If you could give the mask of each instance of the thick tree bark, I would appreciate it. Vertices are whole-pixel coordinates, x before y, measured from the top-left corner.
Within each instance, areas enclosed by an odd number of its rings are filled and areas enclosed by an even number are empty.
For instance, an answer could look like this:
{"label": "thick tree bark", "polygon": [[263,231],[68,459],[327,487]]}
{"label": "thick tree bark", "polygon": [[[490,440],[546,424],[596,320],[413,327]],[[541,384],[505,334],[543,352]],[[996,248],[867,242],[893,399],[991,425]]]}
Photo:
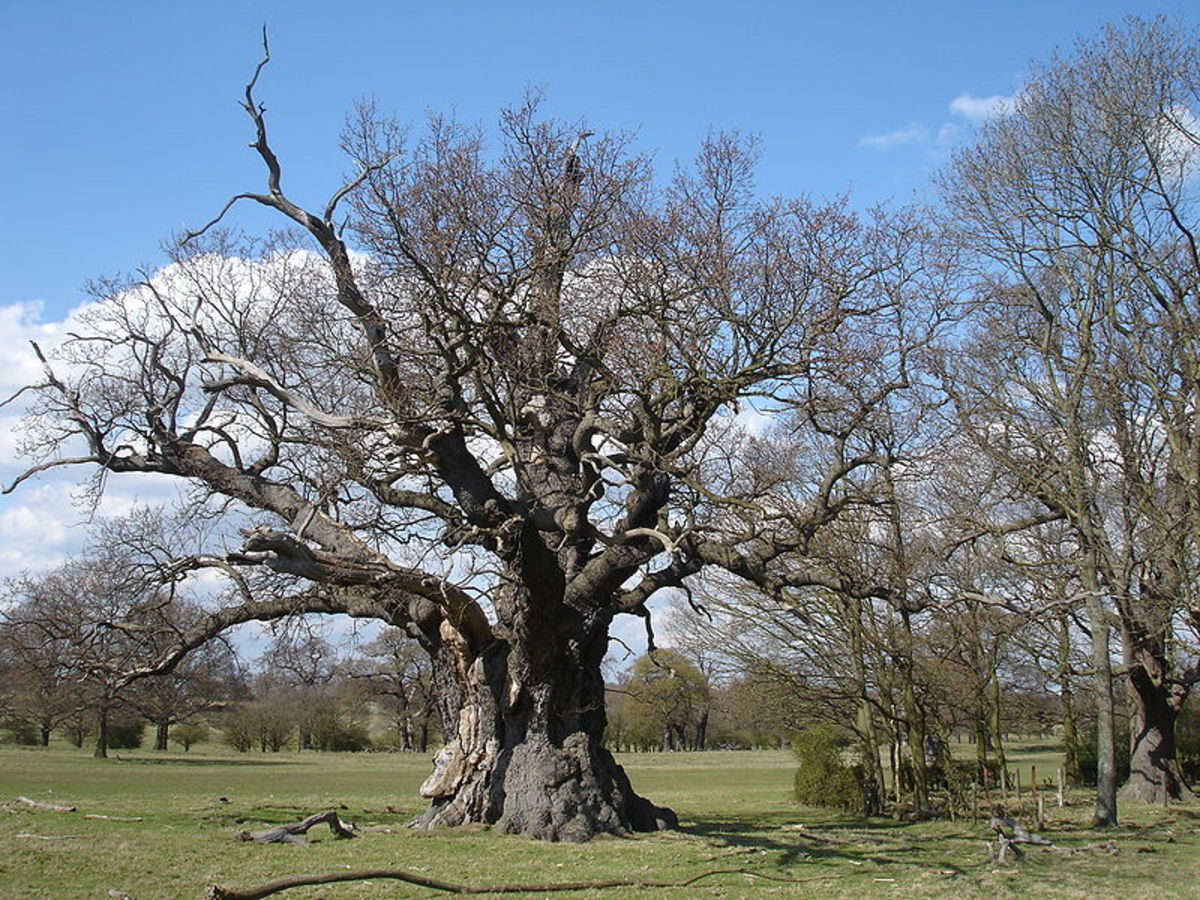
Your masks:
{"label": "thick tree bark", "polygon": [[164,751],[168,751],[169,734],[170,722],[165,720],[156,723],[155,751]]}
{"label": "thick tree bark", "polygon": [[1071,650],[1069,624],[1066,616],[1062,614],[1059,618],[1058,647],[1058,677],[1062,707],[1062,734],[1064,754],[1064,777],[1068,785],[1073,786],[1081,781],[1078,751],[1078,733],[1070,655]]}
{"label": "thick tree bark", "polygon": [[94,758],[107,758],[108,753],[109,731],[109,711],[107,705],[102,704],[97,711],[97,728],[95,745],[93,755]]}
{"label": "thick tree bark", "polygon": [[1116,789],[1114,705],[1110,649],[1110,633],[1106,613],[1098,592],[1098,579],[1091,577],[1093,570],[1085,566],[1081,572],[1085,588],[1089,589],[1087,608],[1089,624],[1092,634],[1093,685],[1097,726],[1097,791],[1093,824],[1097,826],[1113,826],[1117,824],[1117,794]]}
{"label": "thick tree bark", "polygon": [[978,702],[973,719],[973,738],[975,746],[975,754],[977,767],[980,773],[985,769],[990,768],[987,754],[989,741],[987,731],[986,699],[981,692],[978,697]]}
{"label": "thick tree bark", "polygon": [[928,774],[925,755],[925,742],[926,732],[924,711],[920,708],[916,695],[916,690],[911,678],[911,672],[906,672],[903,695],[905,709],[907,745],[911,764],[913,801],[915,807],[919,810],[929,809]]}
{"label": "thick tree bark", "polygon": [[904,710],[904,723],[912,775],[913,803],[917,810],[929,809],[928,767],[925,756],[926,724],[925,713],[918,700],[912,655],[914,640],[909,611],[902,608],[901,612],[905,641],[904,652],[898,655],[897,671],[902,680],[902,698]]}
{"label": "thick tree bark", "polygon": [[634,792],[625,773],[602,743],[605,724],[604,685],[600,664],[607,641],[607,628],[595,622],[583,639],[569,639],[568,625],[557,635],[526,633],[521,641],[494,641],[473,659],[456,647],[452,630],[443,626],[444,648],[436,663],[447,742],[435,758],[435,770],[420,789],[432,804],[413,825],[430,828],[476,823],[492,824],[502,831],[553,841],[584,841],[600,833],[623,834],[674,827],[678,823],[672,811],[654,805]]}
{"label": "thick tree bark", "polygon": [[695,731],[695,739],[693,749],[697,751],[704,751],[706,748],[708,724],[710,713],[709,709],[704,709],[701,713]]}
{"label": "thick tree bark", "polygon": [[991,682],[991,700],[989,712],[989,734],[991,747],[995,755],[995,773],[998,780],[1008,778],[1007,767],[1007,760],[1003,744],[1002,693],[999,675],[993,657],[992,661]]}
{"label": "thick tree bark", "polygon": [[1193,793],[1186,783],[1176,755],[1175,726],[1178,710],[1169,687],[1151,675],[1144,666],[1136,665],[1131,668],[1129,679],[1129,693],[1132,705],[1130,774],[1119,795],[1121,800],[1136,800],[1159,805],[1168,799],[1177,800],[1192,799]]}

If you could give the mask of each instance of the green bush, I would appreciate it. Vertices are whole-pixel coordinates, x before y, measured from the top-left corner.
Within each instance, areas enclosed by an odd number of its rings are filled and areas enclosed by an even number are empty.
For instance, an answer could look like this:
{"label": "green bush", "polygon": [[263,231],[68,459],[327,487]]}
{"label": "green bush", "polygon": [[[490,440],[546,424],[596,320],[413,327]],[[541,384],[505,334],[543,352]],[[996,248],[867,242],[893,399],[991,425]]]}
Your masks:
{"label": "green bush", "polygon": [[792,748],[798,763],[794,784],[794,793],[798,802],[809,805],[857,812],[861,812],[866,804],[861,771],[843,761],[843,749],[848,743],[830,728],[820,727],[795,734],[792,739]]}
{"label": "green bush", "polygon": [[945,791],[951,809],[957,812],[970,811],[972,803],[972,784],[976,783],[979,772],[978,764],[974,761],[943,759],[928,769],[929,785],[931,789]]}
{"label": "green bush", "polygon": [[144,721],[133,718],[121,717],[110,720],[108,728],[108,749],[135,749],[142,746]]}
{"label": "green bush", "polygon": [[1176,745],[1177,757],[1186,779],[1193,784],[1200,781],[1200,712],[1192,708],[1186,708],[1178,717],[1176,723]]}
{"label": "green bush", "polygon": [[[1081,781],[1084,785],[1093,786],[1097,783],[1097,754],[1096,750],[1097,734],[1095,727],[1080,732],[1077,750]],[[1130,735],[1127,723],[1118,722],[1115,735],[1116,779],[1119,785],[1128,779],[1130,770]]]}
{"label": "green bush", "polygon": [[290,718],[282,703],[267,699],[245,703],[227,711],[222,722],[226,742],[240,752],[246,752],[256,747],[263,752],[279,752],[288,741],[294,729]]}
{"label": "green bush", "polygon": [[208,729],[199,724],[187,723],[176,726],[172,732],[172,741],[188,752],[192,746],[208,739]]}
{"label": "green bush", "polygon": [[344,710],[334,706],[327,706],[318,710],[313,719],[310,737],[312,748],[321,751],[356,752],[370,749],[371,742],[367,729],[352,720]]}
{"label": "green bush", "polygon": [[0,743],[9,743],[21,745],[37,745],[41,743],[39,729],[31,721],[13,716],[0,719]]}

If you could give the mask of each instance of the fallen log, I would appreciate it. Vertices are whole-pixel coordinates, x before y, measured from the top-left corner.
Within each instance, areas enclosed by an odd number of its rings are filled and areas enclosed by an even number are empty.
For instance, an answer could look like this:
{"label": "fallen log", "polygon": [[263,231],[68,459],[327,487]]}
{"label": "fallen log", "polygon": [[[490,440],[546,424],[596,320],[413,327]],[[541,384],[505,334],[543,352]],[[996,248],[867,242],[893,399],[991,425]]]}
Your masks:
{"label": "fallen log", "polygon": [[238,832],[236,836],[238,840],[262,843],[283,842],[303,844],[307,842],[301,836],[317,824],[327,823],[336,838],[355,838],[352,828],[340,820],[336,810],[328,810],[308,816],[300,822],[276,827],[263,832],[253,833],[246,831]]}
{"label": "fallen log", "polygon": [[711,877],[724,874],[739,874],[774,882],[796,884],[846,877],[846,874],[836,873],[797,879],[763,873],[742,868],[709,870],[688,878],[676,881],[636,880],[622,880],[536,884],[506,884],[486,886],[473,886],[438,880],[402,870],[382,869],[342,872],[284,878],[241,891],[212,884],[206,894],[206,900],[257,900],[296,887],[378,879],[395,880],[441,892],[466,895],[521,893],[545,893],[615,888],[684,888]]}
{"label": "fallen log", "polygon": [[65,806],[53,804],[35,800],[24,796],[17,796],[17,801],[21,803],[32,807],[51,811],[68,812],[73,812],[77,811],[77,807],[73,806]]}

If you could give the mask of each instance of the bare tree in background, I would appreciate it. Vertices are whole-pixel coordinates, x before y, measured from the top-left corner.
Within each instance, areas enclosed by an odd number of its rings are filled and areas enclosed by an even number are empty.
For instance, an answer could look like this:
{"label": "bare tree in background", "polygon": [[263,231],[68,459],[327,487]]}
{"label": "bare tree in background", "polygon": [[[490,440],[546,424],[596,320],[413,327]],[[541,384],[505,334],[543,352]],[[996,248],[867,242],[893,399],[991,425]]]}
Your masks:
{"label": "bare tree in background", "polygon": [[270,645],[258,660],[259,675],[258,686],[260,690],[271,692],[276,703],[283,702],[289,710],[296,727],[298,749],[302,751],[312,749],[313,718],[318,715],[337,671],[339,661],[337,650],[327,638],[320,627],[304,619],[295,619],[278,630]]}
{"label": "bare tree in background", "polygon": [[1100,769],[1096,821],[1116,822],[1109,614],[1116,616],[1134,713],[1132,774],[1125,794],[1151,801],[1189,795],[1175,759],[1173,728],[1178,711],[1200,672],[1175,653],[1177,613],[1196,609],[1194,577],[1200,502],[1200,332],[1196,230],[1200,57],[1195,36],[1165,21],[1129,21],[1034,70],[1008,114],[984,124],[975,143],[957,155],[942,185],[963,245],[979,255],[979,330],[951,373],[964,419],[976,439],[1047,512],[1068,522],[1074,531],[1074,559],[1088,608],[1098,723]]}
{"label": "bare tree in background", "polygon": [[388,713],[395,728],[396,747],[402,751],[427,752],[432,729],[436,727],[436,696],[429,659],[418,643],[398,629],[389,629],[362,647],[360,655],[352,657],[345,662],[342,673],[358,684],[363,695],[379,702]]}

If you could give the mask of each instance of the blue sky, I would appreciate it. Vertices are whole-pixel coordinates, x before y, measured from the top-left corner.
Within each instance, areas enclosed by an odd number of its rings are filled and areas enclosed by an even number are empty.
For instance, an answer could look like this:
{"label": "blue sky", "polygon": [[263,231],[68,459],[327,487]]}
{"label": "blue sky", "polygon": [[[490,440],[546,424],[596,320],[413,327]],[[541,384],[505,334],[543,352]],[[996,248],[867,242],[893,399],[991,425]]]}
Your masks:
{"label": "blue sky", "polygon": [[[455,110],[462,120],[490,124],[529,87],[542,87],[554,115],[586,118],[593,127],[636,130],[641,147],[655,150],[663,168],[688,157],[709,129],[730,128],[760,135],[764,148],[760,186],[773,194],[853,192],[857,202],[910,197],[945,153],[951,126],[969,124],[948,109],[955,97],[1011,94],[1029,61],[1125,15],[1164,12],[1196,24],[1200,8],[1185,2],[854,2],[567,2],[322,3],[24,2],[2,0],[0,71],[5,140],[0,142],[5,211],[0,220],[0,305],[42,300],[47,315],[59,314],[81,300],[87,278],[160,260],[157,246],[174,229],[206,220],[231,192],[260,187],[262,174],[247,146],[248,123],[235,102],[259,52],[259,27],[269,24],[274,58],[260,86],[290,189],[300,197],[324,199],[344,169],[336,144],[343,117],[355,99],[370,97],[402,119],[419,122],[427,110]],[[892,134],[891,146],[863,141]]]}
{"label": "blue sky", "polygon": [[[231,193],[263,186],[262,168],[247,144],[252,132],[236,101],[260,53],[260,26],[269,26],[274,59],[259,84],[275,146],[285,166],[285,188],[304,203],[319,204],[340,184],[345,167],[337,146],[342,120],[356,99],[374,98],[380,108],[419,125],[427,110],[454,111],[461,120],[492,126],[500,108],[540,87],[550,113],[605,129],[633,130],[642,149],[654,151],[665,173],[713,129],[735,129],[761,137],[764,154],[758,182],[765,193],[830,195],[850,191],[856,204],[908,199],[926,189],[930,174],[970,132],[972,112],[984,98],[1012,95],[1030,63],[1128,14],[1175,16],[1192,28],[1200,23],[1200,3],[1094,0],[995,2],[690,2],[353,2],[71,2],[0,0],[0,185],[0,394],[38,377],[27,339],[54,343],[89,278],[162,262],[158,244],[175,230],[210,219]],[[79,546],[84,516],[70,505],[73,475],[59,472],[0,500],[0,578],[52,564]],[[103,512],[120,512],[134,501],[166,498],[170,489],[153,481],[112,478]],[[0,480],[10,481],[21,467],[10,431],[17,409],[0,410]],[[248,209],[242,221],[250,228],[280,224]]]}

